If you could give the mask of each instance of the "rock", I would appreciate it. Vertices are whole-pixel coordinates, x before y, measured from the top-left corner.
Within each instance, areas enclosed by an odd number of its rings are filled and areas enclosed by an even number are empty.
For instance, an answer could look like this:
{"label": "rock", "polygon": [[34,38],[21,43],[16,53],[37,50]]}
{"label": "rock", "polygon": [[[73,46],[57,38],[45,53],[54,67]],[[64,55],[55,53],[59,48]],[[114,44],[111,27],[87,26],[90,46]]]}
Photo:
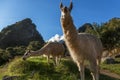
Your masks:
{"label": "rock", "polygon": [[89,23],[85,23],[85,24],[80,27],[79,26],[78,32],[81,33],[79,32],[84,32],[88,30],[89,29],[93,29],[93,26]]}
{"label": "rock", "polygon": [[23,20],[18,22],[17,22],[14,24],[10,25],[3,29],[2,30],[0,33],[0,48],[3,48],[12,47],[24,45],[26,46],[30,43],[28,42],[35,41],[40,41],[42,45],[44,42],[44,41],[41,35],[36,29],[36,26],[33,22],[32,24],[32,20],[28,18]]}
{"label": "rock", "polygon": [[19,76],[4,76],[2,80],[18,80]]}
{"label": "rock", "polygon": [[107,57],[104,59],[104,63],[109,64],[115,64],[117,62],[111,57]]}

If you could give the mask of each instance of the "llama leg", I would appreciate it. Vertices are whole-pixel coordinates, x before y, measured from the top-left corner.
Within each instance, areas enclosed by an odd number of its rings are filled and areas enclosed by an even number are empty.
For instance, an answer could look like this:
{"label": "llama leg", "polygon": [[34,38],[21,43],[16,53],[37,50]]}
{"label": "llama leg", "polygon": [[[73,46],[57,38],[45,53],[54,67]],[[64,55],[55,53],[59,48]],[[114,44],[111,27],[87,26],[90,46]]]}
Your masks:
{"label": "llama leg", "polygon": [[83,62],[81,63],[78,62],[77,65],[80,72],[80,74],[81,80],[85,80],[85,75],[84,70],[84,66]]}
{"label": "llama leg", "polygon": [[56,57],[54,55],[53,60],[53,62],[56,67]]}
{"label": "llama leg", "polygon": [[61,56],[59,56],[59,59],[58,64],[60,64],[61,60]]}
{"label": "llama leg", "polygon": [[100,58],[98,59],[97,60],[97,72],[98,76],[97,77],[98,79],[96,80],[99,80],[100,76],[100,68],[101,58]]}
{"label": "llama leg", "polygon": [[47,59],[48,65],[49,63],[49,56],[48,54]]}
{"label": "llama leg", "polygon": [[90,65],[91,74],[93,78],[93,80],[99,80],[99,68],[96,61],[95,60],[91,62]]}
{"label": "llama leg", "polygon": [[58,65],[58,57],[55,57],[55,64]]}

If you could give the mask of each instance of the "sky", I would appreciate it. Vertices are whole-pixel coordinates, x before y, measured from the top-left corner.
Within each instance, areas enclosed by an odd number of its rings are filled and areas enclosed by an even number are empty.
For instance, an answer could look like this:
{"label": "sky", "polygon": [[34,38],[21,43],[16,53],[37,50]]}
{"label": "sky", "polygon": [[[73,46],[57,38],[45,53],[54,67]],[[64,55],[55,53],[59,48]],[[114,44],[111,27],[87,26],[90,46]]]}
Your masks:
{"label": "sky", "polygon": [[[1,30],[5,27],[9,25],[13,24],[26,18],[31,18],[34,24],[36,24],[37,28],[37,29],[41,35],[42,35],[44,40],[48,40],[49,39],[53,36],[57,34],[61,35],[63,34],[62,31],[60,21],[60,10],[59,5],[61,1],[64,5],[69,6],[70,0],[4,0],[0,0],[0,30]],[[74,23],[77,28],[86,23],[92,23],[96,22],[100,24],[101,23],[106,22],[110,19],[114,17],[116,17],[120,18],[120,0],[72,0],[73,2],[73,9],[71,13],[72,17],[73,17]]]}

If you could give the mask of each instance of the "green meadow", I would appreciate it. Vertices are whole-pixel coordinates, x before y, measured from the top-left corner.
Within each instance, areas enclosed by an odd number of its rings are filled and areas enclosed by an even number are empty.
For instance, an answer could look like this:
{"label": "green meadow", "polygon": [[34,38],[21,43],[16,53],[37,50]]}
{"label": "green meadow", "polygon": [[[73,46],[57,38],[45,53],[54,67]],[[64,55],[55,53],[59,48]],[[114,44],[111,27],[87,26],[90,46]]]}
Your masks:
{"label": "green meadow", "polygon": [[[62,59],[61,63],[59,65],[55,66],[54,67],[53,62],[51,59],[49,64],[48,65],[46,58],[38,57],[33,57],[29,58],[25,61],[24,62],[20,56],[20,58],[16,58],[9,63],[0,67],[0,80],[1,80],[3,76],[18,76],[17,80],[76,80],[80,79],[79,72],[77,67],[73,61],[71,59],[67,58]],[[103,64],[101,65],[103,69],[107,69],[118,74],[120,74],[120,64],[112,65],[107,65]],[[115,79],[109,76],[107,76],[100,74],[100,80],[120,80],[120,79]],[[92,78],[90,74],[90,72],[87,68],[85,71],[86,80],[92,80]]]}

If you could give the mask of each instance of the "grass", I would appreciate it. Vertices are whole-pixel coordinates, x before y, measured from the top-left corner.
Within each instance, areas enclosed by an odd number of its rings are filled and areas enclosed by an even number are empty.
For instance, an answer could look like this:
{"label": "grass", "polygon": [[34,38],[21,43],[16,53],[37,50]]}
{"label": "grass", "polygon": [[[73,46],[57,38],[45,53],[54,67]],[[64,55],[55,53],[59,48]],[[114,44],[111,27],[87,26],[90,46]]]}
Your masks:
{"label": "grass", "polygon": [[101,66],[102,69],[108,70],[119,75],[120,75],[120,63],[120,58],[116,58],[115,61],[119,62],[119,63],[113,64],[104,64],[104,62]]}
{"label": "grass", "polygon": [[[46,58],[37,57],[33,57],[31,58],[30,58],[25,61],[24,61],[20,58],[15,59],[10,63],[9,63],[7,67],[3,66],[0,69],[0,73],[2,70],[2,74],[0,74],[0,80],[1,80],[1,79],[4,75],[15,76],[19,76],[19,79],[17,80],[77,80],[81,77],[79,77],[79,72],[77,66],[69,59],[62,59],[61,63],[59,64],[61,65],[55,66],[54,66],[52,61],[52,59],[48,65]],[[114,79],[110,77],[104,75],[100,75],[100,80],[117,80],[119,79]],[[92,80],[92,78],[90,74],[89,70],[86,69],[85,72],[86,80]]]}

